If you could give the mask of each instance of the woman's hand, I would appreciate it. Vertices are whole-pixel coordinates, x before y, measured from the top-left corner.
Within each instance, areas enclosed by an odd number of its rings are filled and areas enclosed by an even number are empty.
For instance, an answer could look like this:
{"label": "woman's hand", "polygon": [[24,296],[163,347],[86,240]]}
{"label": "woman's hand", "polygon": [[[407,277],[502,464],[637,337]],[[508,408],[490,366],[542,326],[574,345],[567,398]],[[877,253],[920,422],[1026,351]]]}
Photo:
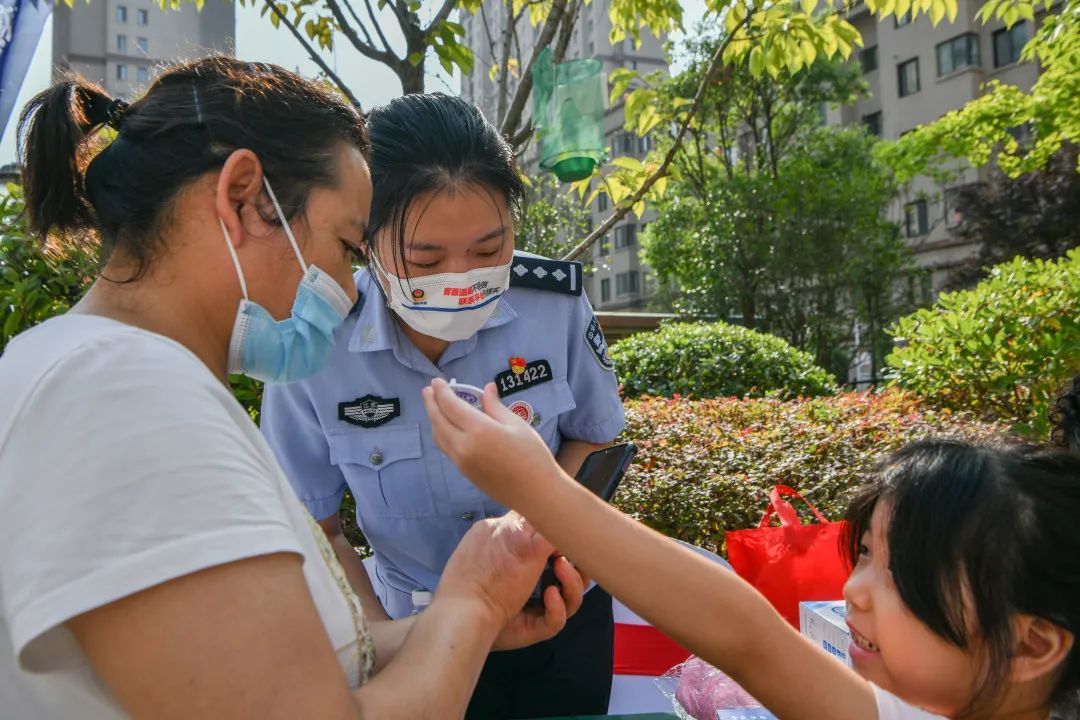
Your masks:
{"label": "woman's hand", "polygon": [[584,591],[589,580],[564,557],[558,555],[554,562],[554,570],[562,589],[552,586],[545,589],[543,597],[544,609],[527,607],[514,616],[503,629],[493,646],[493,650],[510,650],[525,647],[551,638],[561,630],[567,619],[575,614],[582,604]]}
{"label": "woman's hand", "polygon": [[435,595],[434,602],[479,602],[491,615],[497,627],[502,629],[495,643],[495,649],[511,649],[528,645],[553,637],[564,627],[566,621],[581,605],[585,579],[565,558],[559,557],[555,563],[555,572],[563,588],[546,588],[543,608],[525,609],[526,603],[548,559],[555,549],[519,515],[512,512],[503,517],[479,522],[470,529],[448,561]]}
{"label": "woman's hand", "polygon": [[424,404],[429,416],[435,441],[466,477],[492,498],[509,507],[518,507],[519,499],[531,490],[537,490],[554,477],[565,477],[543,439],[526,423],[502,404],[492,383],[484,387],[483,414],[456,396],[445,381],[436,378],[430,387],[423,389]]}

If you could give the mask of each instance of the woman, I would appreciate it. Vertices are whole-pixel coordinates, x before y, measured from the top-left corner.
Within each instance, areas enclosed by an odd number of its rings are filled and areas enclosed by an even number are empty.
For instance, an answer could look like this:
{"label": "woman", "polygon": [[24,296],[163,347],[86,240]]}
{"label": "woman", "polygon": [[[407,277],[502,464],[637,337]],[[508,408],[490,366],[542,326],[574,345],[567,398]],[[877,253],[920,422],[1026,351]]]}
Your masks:
{"label": "woman", "polygon": [[271,382],[301,378],[324,365],[336,330],[356,299],[350,266],[368,224],[370,147],[362,118],[332,93],[280,68],[215,57],[171,68],[130,107],[85,82],[62,82],[34,98],[22,116],[26,203],[30,225],[40,236],[101,237],[102,275],[74,310],[16,337],[0,360],[0,693],[4,717],[256,717],[407,718],[460,716],[492,641],[514,647],[555,634],[582,590],[581,577],[558,562],[565,593],[548,590],[544,617],[518,613],[552,548],[515,519],[478,526],[465,540],[428,613],[419,619],[369,627],[325,538],[299,504],[257,429],[228,390],[227,373],[240,371]]}
{"label": "woman", "polygon": [[[325,371],[302,382],[269,388],[264,398],[262,428],[302,501],[335,541],[342,561],[366,607],[385,607],[386,617],[399,618],[418,612],[428,592],[445,582],[447,559],[474,522],[507,512],[460,474],[434,444],[420,394],[434,376],[479,386],[496,379],[504,403],[534,426],[564,469],[572,475],[590,452],[611,442],[623,428],[622,408],[611,363],[587,298],[581,294],[579,265],[514,254],[514,220],[524,192],[511,149],[474,106],[458,98],[433,94],[404,96],[370,113],[373,194],[366,267],[355,276],[361,303],[343,324],[340,340]],[[564,632],[552,641],[512,653],[496,653],[488,660],[468,712],[468,718],[522,718],[606,712],[611,681],[613,627],[609,595],[594,587]],[[375,553],[375,577],[370,577],[342,536],[337,514],[347,486],[355,497],[357,519]]]}

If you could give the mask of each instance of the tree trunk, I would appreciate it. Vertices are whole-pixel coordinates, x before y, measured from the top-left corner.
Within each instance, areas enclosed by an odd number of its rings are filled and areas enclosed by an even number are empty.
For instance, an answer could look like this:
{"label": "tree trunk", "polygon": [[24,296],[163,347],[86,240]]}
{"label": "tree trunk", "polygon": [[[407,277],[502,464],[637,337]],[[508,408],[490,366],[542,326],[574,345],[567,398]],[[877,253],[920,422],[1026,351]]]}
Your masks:
{"label": "tree trunk", "polygon": [[420,63],[415,66],[408,62],[403,62],[396,72],[401,83],[403,94],[417,94],[425,92],[425,61],[421,59]]}

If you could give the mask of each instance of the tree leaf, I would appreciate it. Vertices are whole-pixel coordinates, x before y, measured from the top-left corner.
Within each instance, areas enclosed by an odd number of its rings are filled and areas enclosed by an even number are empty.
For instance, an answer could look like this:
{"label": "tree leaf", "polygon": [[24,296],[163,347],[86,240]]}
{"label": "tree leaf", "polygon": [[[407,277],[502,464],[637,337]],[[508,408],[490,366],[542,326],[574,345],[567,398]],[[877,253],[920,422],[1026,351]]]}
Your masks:
{"label": "tree leaf", "polygon": [[610,164],[622,168],[635,172],[640,172],[644,170],[644,166],[642,162],[636,158],[625,156],[619,156],[610,161]]}
{"label": "tree leaf", "polygon": [[750,70],[753,76],[760,77],[764,69],[764,54],[760,45],[756,45],[750,50],[749,64]]}

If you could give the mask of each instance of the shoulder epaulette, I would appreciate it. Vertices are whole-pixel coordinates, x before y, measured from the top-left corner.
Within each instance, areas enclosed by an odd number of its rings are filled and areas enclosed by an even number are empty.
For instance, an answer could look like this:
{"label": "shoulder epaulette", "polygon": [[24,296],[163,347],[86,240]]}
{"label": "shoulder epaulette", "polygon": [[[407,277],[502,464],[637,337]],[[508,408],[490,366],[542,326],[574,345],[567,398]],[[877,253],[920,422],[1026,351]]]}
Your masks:
{"label": "shoulder epaulette", "polygon": [[515,254],[510,268],[510,286],[542,290],[577,296],[582,294],[582,266],[579,262],[555,260]]}

